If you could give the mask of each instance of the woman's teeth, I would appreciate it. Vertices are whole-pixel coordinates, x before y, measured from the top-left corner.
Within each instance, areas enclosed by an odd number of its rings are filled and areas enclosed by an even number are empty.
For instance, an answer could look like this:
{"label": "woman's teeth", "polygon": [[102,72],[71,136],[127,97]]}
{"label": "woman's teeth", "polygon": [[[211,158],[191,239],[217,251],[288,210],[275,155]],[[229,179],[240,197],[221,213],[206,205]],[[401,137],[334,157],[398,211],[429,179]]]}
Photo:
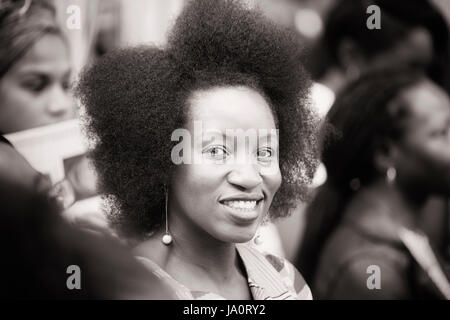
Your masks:
{"label": "woman's teeth", "polygon": [[240,200],[238,201],[224,201],[224,204],[230,207],[235,209],[246,210],[251,210],[255,209],[257,203],[258,202],[254,200],[250,201],[244,201]]}

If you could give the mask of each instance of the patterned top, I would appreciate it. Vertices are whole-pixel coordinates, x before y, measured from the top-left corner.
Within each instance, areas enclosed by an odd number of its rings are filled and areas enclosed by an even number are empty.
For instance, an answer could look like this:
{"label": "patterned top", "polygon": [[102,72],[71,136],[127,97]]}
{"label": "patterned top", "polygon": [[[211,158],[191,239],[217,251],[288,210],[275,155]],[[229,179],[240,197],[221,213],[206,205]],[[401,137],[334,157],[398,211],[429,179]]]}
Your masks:
{"label": "patterned top", "polygon": [[[312,295],[308,286],[303,278],[293,265],[286,260],[273,255],[261,252],[255,248],[245,244],[237,244],[236,247],[245,267],[248,277],[248,283],[252,296],[254,300],[312,300]],[[150,259],[140,256],[135,257],[141,262],[154,274],[164,282],[173,290],[177,298],[183,300],[225,300],[225,298],[215,293],[198,291],[192,291],[173,278]]]}

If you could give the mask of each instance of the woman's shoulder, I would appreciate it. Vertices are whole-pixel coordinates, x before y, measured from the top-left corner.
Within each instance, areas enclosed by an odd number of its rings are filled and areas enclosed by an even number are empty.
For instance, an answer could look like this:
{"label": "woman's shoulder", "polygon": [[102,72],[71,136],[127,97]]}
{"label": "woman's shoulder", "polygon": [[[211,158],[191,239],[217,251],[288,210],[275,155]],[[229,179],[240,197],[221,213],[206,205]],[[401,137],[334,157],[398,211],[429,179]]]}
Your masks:
{"label": "woman's shoulder", "polygon": [[334,231],[326,242],[319,259],[318,273],[323,273],[323,269],[331,269],[335,270],[340,268],[344,268],[353,262],[363,260],[369,260],[375,262],[382,262],[393,265],[401,269],[406,268],[410,262],[410,257],[400,243],[386,237],[377,237],[363,229],[351,224],[343,223]]}
{"label": "woman's shoulder", "polygon": [[[402,296],[398,293],[406,290],[393,291],[389,289],[393,287],[400,289],[405,287],[405,279],[410,262],[409,256],[399,247],[395,243],[374,239],[350,226],[343,225],[338,228],[328,240],[321,255],[313,281],[313,288],[316,295],[320,298],[330,298],[334,296],[338,298],[365,297],[380,297],[382,293],[391,296]],[[371,274],[379,270],[383,275],[382,292],[377,290],[368,290],[366,283]]]}
{"label": "woman's shoulder", "polygon": [[190,300],[194,299],[191,291],[172,277],[165,271],[154,261],[148,257],[144,256],[135,255],[135,259],[143,265],[150,272],[160,280],[164,284],[166,289],[177,299],[186,300]]}
{"label": "woman's shoulder", "polygon": [[384,255],[381,251],[375,250],[370,250],[356,254],[346,261],[334,266],[335,272],[324,273],[319,271],[316,275],[313,288],[319,298],[328,299],[402,299],[409,298],[410,288],[410,282],[408,269],[403,266],[398,261],[397,257],[390,257],[387,251]]}
{"label": "woman's shoulder", "polygon": [[[312,300],[312,294],[310,289],[305,280],[298,270],[286,259],[247,244],[241,244],[237,246],[249,274],[249,278],[256,277],[261,281],[267,281],[270,276],[272,281],[278,281],[288,289],[290,293],[294,294],[296,299],[303,300]],[[264,276],[259,277],[254,273],[261,273],[261,272],[265,273]]]}

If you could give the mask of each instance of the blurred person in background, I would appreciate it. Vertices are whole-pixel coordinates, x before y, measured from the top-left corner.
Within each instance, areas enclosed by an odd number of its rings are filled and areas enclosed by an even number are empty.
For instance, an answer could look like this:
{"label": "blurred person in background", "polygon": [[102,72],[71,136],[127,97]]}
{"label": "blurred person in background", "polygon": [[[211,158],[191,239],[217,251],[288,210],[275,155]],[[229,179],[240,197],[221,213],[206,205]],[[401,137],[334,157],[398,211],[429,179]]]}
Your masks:
{"label": "blurred person in background", "polygon": [[[316,197],[308,208],[308,220],[298,266],[312,286],[315,297],[322,299],[375,299],[450,298],[450,286],[448,282],[448,257],[443,257],[430,243],[422,228],[420,213],[428,198],[433,195],[450,196],[450,101],[445,91],[418,71],[396,69],[375,71],[363,76],[343,90],[328,113],[322,158],[328,173],[328,180],[319,189]],[[370,270],[373,266],[379,270],[378,288],[369,287]]]}
{"label": "blurred person in background", "polygon": [[[287,24],[296,29],[301,37],[300,43],[309,49],[303,60],[307,69],[311,72],[315,82],[311,91],[313,106],[323,118],[332,105],[337,94],[350,82],[357,79],[368,70],[385,66],[410,65],[423,69],[431,79],[447,90],[450,89],[448,26],[441,11],[431,1],[425,0],[400,1],[386,0],[365,1],[361,0],[351,1],[347,0],[325,1],[314,0],[261,1],[269,16],[279,23]],[[448,243],[449,227],[448,220],[449,211],[447,201],[432,196],[424,208],[424,229],[432,241],[439,246],[439,250]],[[297,255],[305,225],[302,205],[291,218],[277,224],[281,232],[284,247],[289,258]],[[381,29],[368,30],[366,23],[371,14],[367,13],[367,8],[371,5],[379,5]],[[326,179],[326,173],[321,164],[315,176],[315,184],[311,186],[311,192]]]}
{"label": "blurred person in background", "polygon": [[[450,55],[448,26],[443,16],[429,0],[414,0],[406,2],[401,1],[379,0],[368,1],[362,0],[353,1],[337,0],[325,18],[323,35],[317,43],[316,48],[312,50],[310,70],[315,79],[328,87],[336,94],[351,81],[356,79],[367,70],[379,67],[405,65],[423,68],[431,79],[447,90],[450,89],[450,78],[448,62]],[[370,5],[377,5],[380,9],[380,29],[369,29],[366,24],[370,15],[366,11]]]}
{"label": "blurred person in background", "polygon": [[69,94],[71,71],[68,46],[65,38],[60,28],[56,22],[54,9],[50,2],[45,0],[5,0],[0,2],[0,131],[4,134],[11,133],[70,119],[74,117],[74,104]]}
{"label": "blurred person in background", "polygon": [[[9,134],[38,127],[54,124],[58,122],[75,118],[75,105],[74,100],[70,93],[71,81],[71,66],[69,45],[65,35],[57,21],[55,9],[52,2],[48,0],[2,0],[0,4],[0,133]],[[73,164],[67,174],[66,184],[73,195],[95,194],[96,184],[96,176],[89,169],[89,160],[85,157]],[[101,213],[89,212],[68,218],[85,227],[90,227],[96,230],[107,230],[106,220]]]}
{"label": "blurred person in background", "polygon": [[[323,31],[308,57],[306,66],[311,72],[316,83],[312,91],[312,97],[320,114],[324,116],[331,106],[336,96],[350,81],[357,81],[360,76],[369,70],[391,66],[410,66],[424,70],[428,77],[450,93],[450,57],[448,24],[439,8],[430,0],[395,1],[389,0],[354,1],[338,0],[331,4],[323,16]],[[449,220],[450,212],[448,199],[436,196],[429,198],[421,213],[423,228],[438,250],[450,252],[449,238],[450,234]],[[366,23],[371,14],[366,11],[370,5],[377,5],[380,9],[380,29],[368,29]]]}
{"label": "blurred person in background", "polygon": [[[0,135],[0,246],[2,253],[2,262],[0,266],[0,273],[4,276],[2,280],[2,290],[0,295],[1,299],[169,299],[173,297],[162,286],[160,281],[134,260],[130,252],[112,239],[101,237],[75,229],[66,223],[61,217],[58,203],[49,196],[51,183],[47,177],[35,171],[23,157]],[[67,282],[71,274],[66,271],[71,264],[80,267],[80,289],[69,289]]]}
{"label": "blurred person in background", "polygon": [[[145,46],[120,50],[107,54],[82,75],[78,88],[80,99],[86,110],[89,130],[96,143],[92,156],[99,174],[101,190],[105,194],[112,220],[122,236],[132,238],[136,244],[135,255],[154,273],[162,277],[170,290],[180,299],[311,299],[311,292],[301,276],[287,260],[254,248],[247,243],[255,237],[258,228],[264,221],[287,216],[292,208],[305,196],[304,190],[316,166],[315,129],[314,115],[307,105],[308,79],[298,58],[300,51],[294,40],[294,35],[268,21],[258,12],[248,8],[239,0],[193,0],[188,3],[177,20],[164,48]],[[202,163],[190,162],[175,163],[172,156],[178,143],[173,137],[177,130],[190,133],[181,138],[188,147],[182,151],[183,155],[202,159]],[[234,136],[228,130],[266,130],[265,135],[249,142],[248,147],[234,144]],[[223,139],[207,138],[208,134],[218,131]],[[195,123],[201,123],[204,133],[195,130]],[[245,163],[235,163],[237,157],[243,156]],[[247,149],[251,150],[249,160],[245,155]],[[280,133],[272,134],[278,128]]]}

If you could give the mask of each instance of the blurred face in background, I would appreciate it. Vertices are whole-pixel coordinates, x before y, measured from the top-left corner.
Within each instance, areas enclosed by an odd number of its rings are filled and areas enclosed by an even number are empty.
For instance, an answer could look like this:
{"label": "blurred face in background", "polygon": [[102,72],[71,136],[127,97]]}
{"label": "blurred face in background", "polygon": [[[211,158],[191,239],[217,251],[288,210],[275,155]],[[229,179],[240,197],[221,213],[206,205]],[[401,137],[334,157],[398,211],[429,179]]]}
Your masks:
{"label": "blurred face in background", "polygon": [[0,131],[4,133],[11,133],[70,119],[74,116],[74,105],[69,93],[70,76],[71,72],[68,47],[60,35],[47,34],[33,44],[27,52],[0,80]]}
{"label": "blurred face in background", "polygon": [[341,68],[347,72],[351,71],[349,75],[351,80],[355,80],[361,74],[370,69],[384,68],[392,66],[397,66],[402,65],[416,67],[423,69],[427,69],[432,61],[434,52],[433,47],[432,37],[429,31],[424,28],[418,27],[412,29],[402,38],[398,39],[395,45],[379,52],[373,53],[364,51],[360,44],[348,38],[342,40],[339,50],[339,56]]}
{"label": "blurred face in background", "polygon": [[426,28],[418,27],[412,29],[406,36],[405,38],[400,41],[392,48],[376,55],[372,59],[369,63],[371,67],[384,67],[392,65],[395,66],[401,64],[406,64],[426,68],[432,62],[433,56],[433,41],[430,33]]}
{"label": "blurred face in background", "polygon": [[423,192],[450,196],[450,102],[446,92],[429,80],[424,80],[414,86],[407,89],[402,93],[400,98],[409,106],[408,113],[404,126],[404,135],[397,144],[397,151],[396,166],[399,182],[408,187],[413,187]]}

